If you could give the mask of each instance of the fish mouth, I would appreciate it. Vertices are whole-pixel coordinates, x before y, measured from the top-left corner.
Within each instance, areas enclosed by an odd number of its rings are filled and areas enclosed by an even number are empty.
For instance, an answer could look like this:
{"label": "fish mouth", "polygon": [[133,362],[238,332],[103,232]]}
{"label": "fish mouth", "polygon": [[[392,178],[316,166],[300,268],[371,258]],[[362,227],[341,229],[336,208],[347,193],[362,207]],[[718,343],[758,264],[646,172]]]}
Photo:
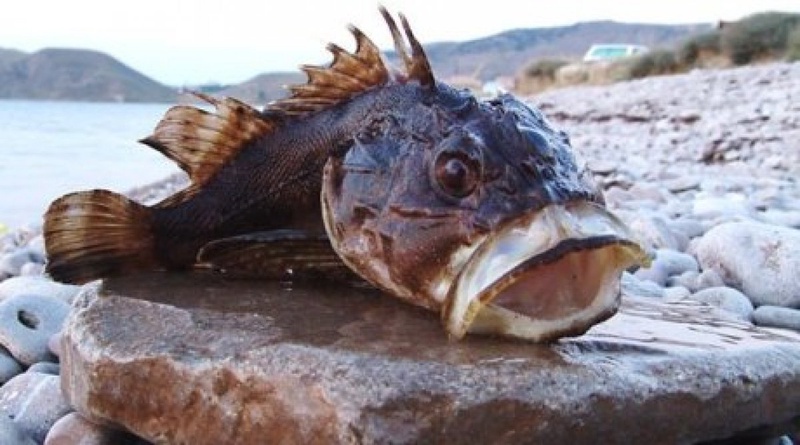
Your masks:
{"label": "fish mouth", "polygon": [[591,202],[580,201],[563,204],[554,204],[511,221],[484,240],[469,258],[448,292],[447,303],[442,314],[447,331],[452,337],[461,338],[468,332],[501,335],[539,342],[551,341],[564,336],[581,335],[593,325],[615,314],[620,302],[620,280],[622,272],[633,265],[649,263],[649,257],[624,223],[604,208]]}

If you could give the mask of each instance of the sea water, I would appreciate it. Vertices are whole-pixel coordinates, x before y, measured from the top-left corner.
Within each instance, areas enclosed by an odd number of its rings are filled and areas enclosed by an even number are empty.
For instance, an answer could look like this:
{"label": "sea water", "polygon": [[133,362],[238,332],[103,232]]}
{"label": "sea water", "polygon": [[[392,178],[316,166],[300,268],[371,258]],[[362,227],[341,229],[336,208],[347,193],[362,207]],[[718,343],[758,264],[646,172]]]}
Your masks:
{"label": "sea water", "polygon": [[136,141],[149,135],[170,104],[134,104],[0,100],[0,231],[25,225],[40,225],[43,214],[51,201],[64,194],[74,191],[101,188],[119,192],[160,180],[178,171],[177,166],[159,153]]}

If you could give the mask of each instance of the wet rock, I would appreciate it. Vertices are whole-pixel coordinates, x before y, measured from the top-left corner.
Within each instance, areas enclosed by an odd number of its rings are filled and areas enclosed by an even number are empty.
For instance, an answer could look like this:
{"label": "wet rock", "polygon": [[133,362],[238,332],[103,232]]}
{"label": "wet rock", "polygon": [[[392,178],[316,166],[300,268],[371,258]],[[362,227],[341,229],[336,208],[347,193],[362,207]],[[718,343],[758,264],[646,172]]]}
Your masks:
{"label": "wet rock", "polygon": [[797,279],[800,272],[800,230],[754,222],[737,222],[718,225],[710,230],[691,247],[704,269],[711,269],[718,273],[727,285],[738,289],[748,296],[755,305],[774,305],[792,307],[800,307],[800,280]]}
{"label": "wet rock", "polygon": [[165,275],[129,278],[91,285],[79,296],[63,333],[62,384],[69,401],[90,421],[116,423],[148,440],[160,443],[477,443],[504,442],[594,444],[601,436],[604,443],[698,443],[745,433],[775,437],[789,432],[800,415],[800,333],[763,331],[709,306],[694,302],[664,303],[660,300],[625,297],[620,313],[581,336],[545,346],[470,335],[459,343],[446,339],[437,316],[366,289],[293,285],[289,291],[277,284],[232,282],[221,277]]}
{"label": "wet rock", "polygon": [[26,372],[15,377],[0,388],[0,415],[7,418],[11,418],[19,429],[38,443],[42,443],[48,431],[57,420],[72,410],[62,395],[59,376],[30,372]]}
{"label": "wet rock", "polygon": [[77,413],[73,412],[64,416],[56,422],[48,433],[43,445],[145,445],[145,442],[134,437],[127,433],[109,427],[96,424],[87,420]]}
{"label": "wet rock", "polygon": [[35,294],[29,295],[19,294],[0,301],[0,345],[4,346],[19,362],[27,366],[40,361],[52,361],[56,359],[50,352],[48,346],[49,338],[60,330],[64,320],[69,310],[69,306],[58,298]]}
{"label": "wet rock", "polygon": [[14,359],[8,351],[4,347],[0,346],[0,386],[15,376],[23,372],[22,365]]}
{"label": "wet rock", "polygon": [[691,299],[712,305],[733,313],[745,320],[750,320],[752,316],[754,308],[748,297],[735,289],[727,287],[711,287],[698,291],[690,296]]}
{"label": "wet rock", "polygon": [[5,416],[0,416],[0,444],[7,445],[37,445],[37,443],[31,438],[24,434],[22,430],[11,420]]}
{"label": "wet rock", "polygon": [[796,330],[800,332],[800,310],[796,309],[774,306],[765,305],[759,307],[754,311],[753,316],[754,322],[759,325],[764,326],[776,327]]}

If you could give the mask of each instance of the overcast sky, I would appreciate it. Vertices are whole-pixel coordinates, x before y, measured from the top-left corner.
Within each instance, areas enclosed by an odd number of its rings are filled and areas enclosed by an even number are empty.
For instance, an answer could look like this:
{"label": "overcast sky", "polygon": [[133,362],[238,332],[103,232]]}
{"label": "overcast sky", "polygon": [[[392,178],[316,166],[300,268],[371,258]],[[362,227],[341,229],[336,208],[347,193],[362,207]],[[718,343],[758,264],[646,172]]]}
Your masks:
{"label": "overcast sky", "polygon": [[[299,64],[328,62],[324,46],[329,40],[348,48],[352,48],[352,40],[345,31],[347,23],[353,23],[370,35],[381,48],[391,47],[390,40],[377,10],[377,1],[353,0],[313,1],[234,0],[11,0],[4,3],[0,31],[0,46],[31,52],[47,47],[87,48],[105,52],[160,82],[177,85],[211,82],[238,83],[265,71],[294,71]],[[768,10],[800,12],[800,0],[671,0],[667,1],[615,0],[474,0],[384,0],[389,11],[403,11],[421,42],[470,40],[515,28],[545,27],[567,25],[582,21],[610,19],[625,22],[656,23],[695,23],[734,20],[749,14]]]}

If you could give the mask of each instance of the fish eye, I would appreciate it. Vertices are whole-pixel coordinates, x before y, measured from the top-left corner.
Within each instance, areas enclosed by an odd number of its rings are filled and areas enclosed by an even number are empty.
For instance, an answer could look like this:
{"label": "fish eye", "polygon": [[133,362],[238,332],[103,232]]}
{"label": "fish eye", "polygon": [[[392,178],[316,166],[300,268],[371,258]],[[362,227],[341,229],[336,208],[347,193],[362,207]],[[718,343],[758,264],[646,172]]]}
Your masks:
{"label": "fish eye", "polygon": [[472,150],[462,147],[445,147],[436,154],[433,165],[432,173],[435,184],[439,190],[449,197],[460,199],[471,195],[477,187],[481,176],[481,164],[480,151],[475,147],[468,147]]}

